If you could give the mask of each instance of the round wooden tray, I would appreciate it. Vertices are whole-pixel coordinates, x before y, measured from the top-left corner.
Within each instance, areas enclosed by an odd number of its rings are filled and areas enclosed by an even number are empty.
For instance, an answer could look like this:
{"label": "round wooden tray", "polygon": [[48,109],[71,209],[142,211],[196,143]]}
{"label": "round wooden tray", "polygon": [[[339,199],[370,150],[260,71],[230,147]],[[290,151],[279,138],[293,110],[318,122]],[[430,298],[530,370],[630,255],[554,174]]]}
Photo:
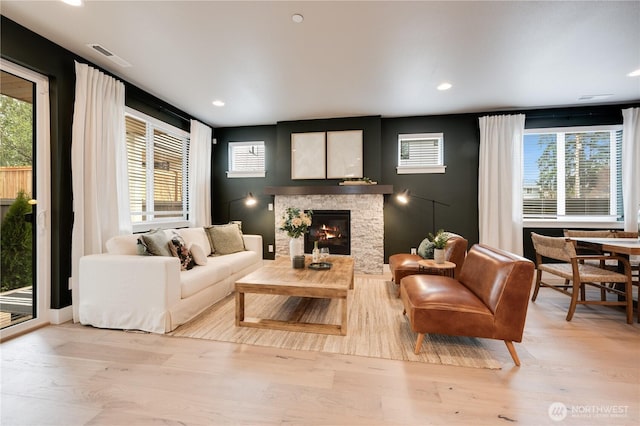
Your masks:
{"label": "round wooden tray", "polygon": [[309,269],[320,270],[327,270],[331,268],[332,267],[332,263],[328,262],[319,262],[315,263],[310,263],[308,267]]}

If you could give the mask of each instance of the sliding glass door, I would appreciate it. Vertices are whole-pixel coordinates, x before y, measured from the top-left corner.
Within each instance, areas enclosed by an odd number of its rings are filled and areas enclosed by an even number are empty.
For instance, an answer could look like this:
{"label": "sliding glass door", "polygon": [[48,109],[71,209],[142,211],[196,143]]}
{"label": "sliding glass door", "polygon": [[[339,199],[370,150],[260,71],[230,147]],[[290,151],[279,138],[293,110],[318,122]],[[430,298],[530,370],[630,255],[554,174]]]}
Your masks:
{"label": "sliding glass door", "polygon": [[[2,60],[0,74],[0,210],[1,215],[0,230],[0,329],[4,339],[10,329],[24,330],[30,324],[47,321],[49,286],[49,271],[42,268],[49,265],[48,222],[46,215],[49,189],[42,186],[46,179],[39,179],[39,166],[44,164],[38,157],[42,152],[48,161],[48,146],[40,147],[40,143],[49,143],[48,125],[43,125],[41,114],[48,113],[48,105],[39,105],[43,102],[48,102],[48,85],[45,78]],[[39,206],[39,191],[45,192],[44,206]],[[48,175],[49,165],[45,164],[43,174]],[[40,255],[47,258],[40,262]]]}

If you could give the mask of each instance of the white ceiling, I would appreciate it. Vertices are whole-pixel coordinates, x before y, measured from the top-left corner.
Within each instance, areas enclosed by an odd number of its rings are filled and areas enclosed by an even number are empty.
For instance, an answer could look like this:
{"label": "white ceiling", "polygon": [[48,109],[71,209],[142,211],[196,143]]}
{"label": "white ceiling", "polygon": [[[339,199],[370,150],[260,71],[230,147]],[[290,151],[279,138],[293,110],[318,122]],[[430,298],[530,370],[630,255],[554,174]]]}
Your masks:
{"label": "white ceiling", "polygon": [[[627,73],[640,68],[640,2],[516,2],[339,2],[87,1],[80,7],[72,7],[57,1],[20,1],[2,0],[0,13],[215,127],[272,124],[276,121],[365,115],[400,116],[441,114],[632,101],[640,100],[640,77],[628,77]],[[96,42],[133,65],[124,69],[85,46]],[[453,89],[441,93],[435,86],[445,81],[453,83]],[[611,94],[607,99],[579,100],[580,96]],[[303,14],[304,22],[296,25],[290,17],[295,13]],[[221,108],[212,106],[213,99],[223,99],[227,105]]]}

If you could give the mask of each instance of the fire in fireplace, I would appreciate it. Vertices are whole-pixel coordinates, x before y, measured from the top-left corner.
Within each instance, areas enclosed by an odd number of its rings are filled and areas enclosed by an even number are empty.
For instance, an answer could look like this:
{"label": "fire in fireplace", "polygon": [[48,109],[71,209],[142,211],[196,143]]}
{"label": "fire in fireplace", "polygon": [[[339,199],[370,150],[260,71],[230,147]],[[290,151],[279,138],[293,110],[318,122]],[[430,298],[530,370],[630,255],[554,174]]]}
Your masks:
{"label": "fire in fireplace", "polygon": [[312,219],[312,223],[307,234],[305,234],[305,253],[310,253],[313,249],[315,241],[318,241],[318,248],[328,247],[331,254],[337,254],[350,255],[350,210],[313,210]]}

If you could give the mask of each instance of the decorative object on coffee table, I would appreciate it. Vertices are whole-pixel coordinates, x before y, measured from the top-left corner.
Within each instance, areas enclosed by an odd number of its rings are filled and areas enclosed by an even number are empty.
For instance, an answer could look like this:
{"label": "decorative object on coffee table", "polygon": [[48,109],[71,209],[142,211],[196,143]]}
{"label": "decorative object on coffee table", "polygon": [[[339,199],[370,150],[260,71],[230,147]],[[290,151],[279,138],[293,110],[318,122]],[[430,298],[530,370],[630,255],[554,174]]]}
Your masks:
{"label": "decorative object on coffee table", "polygon": [[331,269],[332,263],[326,262],[313,262],[308,265],[309,269],[320,270],[326,270]]}
{"label": "decorative object on coffee table", "polygon": [[291,239],[289,245],[290,257],[293,262],[294,256],[304,255],[304,242],[302,236],[308,229],[311,224],[312,211],[308,210],[306,213],[298,208],[292,207],[288,207],[284,213],[280,224],[279,229],[286,232]]}
{"label": "decorative object on coffee table", "polygon": [[294,256],[292,261],[292,265],[294,269],[304,269],[305,265],[305,256],[303,255],[297,255],[295,256]]}

